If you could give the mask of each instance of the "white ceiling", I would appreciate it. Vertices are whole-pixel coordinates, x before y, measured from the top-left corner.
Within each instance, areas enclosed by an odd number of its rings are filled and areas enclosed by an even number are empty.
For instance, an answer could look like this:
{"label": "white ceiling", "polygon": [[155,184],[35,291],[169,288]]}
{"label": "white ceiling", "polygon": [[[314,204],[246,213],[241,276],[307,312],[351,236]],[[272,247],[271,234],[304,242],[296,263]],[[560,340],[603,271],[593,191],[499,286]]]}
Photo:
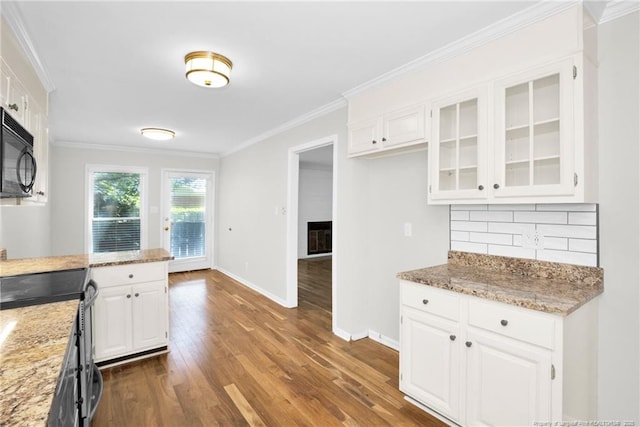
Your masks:
{"label": "white ceiling", "polygon": [[[344,92],[531,6],[534,2],[513,1],[348,2],[153,2],[143,1],[91,2],[37,1],[8,2],[14,7],[54,88],[50,95],[50,130],[54,141],[215,153],[225,153],[309,112],[341,99]],[[230,86],[223,89],[208,89],[193,85],[184,78],[184,54],[194,50],[212,50],[229,57],[234,63]],[[164,127],[176,130],[176,139],[169,142],[153,142],[143,139],[138,132],[141,127]]]}

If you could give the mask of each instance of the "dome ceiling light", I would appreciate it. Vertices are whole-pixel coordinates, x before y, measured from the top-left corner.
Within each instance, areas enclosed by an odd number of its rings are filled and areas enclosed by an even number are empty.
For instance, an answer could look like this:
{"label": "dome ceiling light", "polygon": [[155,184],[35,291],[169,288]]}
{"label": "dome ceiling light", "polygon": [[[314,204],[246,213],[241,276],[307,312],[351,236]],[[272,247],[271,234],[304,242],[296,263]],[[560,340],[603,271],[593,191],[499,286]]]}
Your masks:
{"label": "dome ceiling light", "polygon": [[169,140],[175,138],[175,132],[172,130],[160,128],[141,128],[141,134],[145,137],[154,140]]}
{"label": "dome ceiling light", "polygon": [[195,84],[203,87],[220,88],[229,84],[230,80],[230,74],[233,64],[229,59],[222,55],[213,52],[203,51],[197,51],[189,53],[185,56],[186,78]]}

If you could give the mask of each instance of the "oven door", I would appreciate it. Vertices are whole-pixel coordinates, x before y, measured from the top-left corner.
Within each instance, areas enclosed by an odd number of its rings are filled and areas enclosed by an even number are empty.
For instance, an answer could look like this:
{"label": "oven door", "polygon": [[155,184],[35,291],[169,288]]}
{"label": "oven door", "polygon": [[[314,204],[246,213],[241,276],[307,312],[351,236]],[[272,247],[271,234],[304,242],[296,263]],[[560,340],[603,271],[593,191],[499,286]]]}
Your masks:
{"label": "oven door", "polygon": [[93,340],[92,312],[98,293],[97,283],[90,279],[85,288],[82,299],[80,303],[79,317],[80,339],[80,363],[82,367],[82,371],[80,375],[80,384],[82,400],[80,405],[81,419],[83,425],[89,425],[94,414],[101,396],[103,385],[101,375],[94,363],[93,358],[94,351]]}
{"label": "oven door", "polygon": [[31,146],[6,127],[2,125],[2,166],[0,188],[0,197],[28,197],[32,195],[32,188],[34,184],[36,175],[36,162],[33,153],[33,147]]}

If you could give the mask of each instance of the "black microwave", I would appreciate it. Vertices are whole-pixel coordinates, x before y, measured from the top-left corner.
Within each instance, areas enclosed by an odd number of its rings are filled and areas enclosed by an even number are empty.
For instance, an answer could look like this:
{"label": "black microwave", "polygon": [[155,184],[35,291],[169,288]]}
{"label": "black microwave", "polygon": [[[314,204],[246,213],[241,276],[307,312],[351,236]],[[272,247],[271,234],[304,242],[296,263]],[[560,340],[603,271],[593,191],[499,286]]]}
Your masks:
{"label": "black microwave", "polygon": [[1,122],[0,147],[0,198],[17,197],[28,197],[32,196],[32,191],[35,180],[37,168],[36,161],[33,152],[34,137],[6,112],[4,108],[0,107]]}

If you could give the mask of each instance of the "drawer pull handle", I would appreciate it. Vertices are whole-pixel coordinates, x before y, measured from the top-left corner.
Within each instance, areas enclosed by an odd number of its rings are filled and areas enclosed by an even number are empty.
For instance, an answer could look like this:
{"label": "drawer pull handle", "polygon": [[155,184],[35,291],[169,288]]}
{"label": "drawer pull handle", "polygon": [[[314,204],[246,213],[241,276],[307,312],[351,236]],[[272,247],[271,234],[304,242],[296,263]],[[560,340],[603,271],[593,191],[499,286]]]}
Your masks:
{"label": "drawer pull handle", "polygon": [[508,325],[508,321],[504,319],[500,321],[500,323],[502,326],[506,326]]}
{"label": "drawer pull handle", "polygon": [[423,299],[422,302],[425,306],[426,305],[429,303],[429,300],[427,299]]}
{"label": "drawer pull handle", "polygon": [[131,294],[127,294],[126,297],[127,298],[131,298]]}
{"label": "drawer pull handle", "polygon": [[134,275],[133,274],[129,274],[128,276],[130,279],[134,277]]}
{"label": "drawer pull handle", "polygon": [[466,347],[470,347],[472,346],[472,342],[468,341],[465,342]]}
{"label": "drawer pull handle", "polygon": [[455,341],[456,340],[456,336],[454,335],[450,335],[450,339],[451,341]]}

